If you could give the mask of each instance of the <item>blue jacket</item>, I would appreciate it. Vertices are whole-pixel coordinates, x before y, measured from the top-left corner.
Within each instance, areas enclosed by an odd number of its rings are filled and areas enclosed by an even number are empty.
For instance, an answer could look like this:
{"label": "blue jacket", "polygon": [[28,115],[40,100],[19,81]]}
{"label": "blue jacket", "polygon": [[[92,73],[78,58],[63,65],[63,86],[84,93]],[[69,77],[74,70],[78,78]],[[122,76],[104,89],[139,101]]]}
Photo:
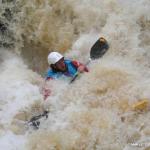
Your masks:
{"label": "blue jacket", "polygon": [[46,77],[46,79],[52,78],[53,79],[65,78],[68,77],[66,78],[70,77],[71,77],[71,78],[75,76],[77,72],[77,67],[74,65],[73,65],[72,61],[68,60],[65,60],[65,64],[66,64],[68,69],[67,72],[62,72],[64,73],[60,72],[55,72],[51,69],[48,70]]}

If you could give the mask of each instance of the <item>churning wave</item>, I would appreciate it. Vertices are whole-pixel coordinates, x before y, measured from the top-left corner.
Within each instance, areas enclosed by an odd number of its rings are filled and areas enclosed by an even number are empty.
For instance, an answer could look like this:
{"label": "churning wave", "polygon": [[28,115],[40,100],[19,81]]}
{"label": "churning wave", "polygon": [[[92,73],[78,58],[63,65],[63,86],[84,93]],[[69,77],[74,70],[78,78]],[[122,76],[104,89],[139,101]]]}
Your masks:
{"label": "churning wave", "polygon": [[[132,150],[136,149],[143,150],[148,150],[150,146],[150,119],[149,104],[143,111],[134,110],[132,106],[140,100],[146,100],[150,103],[150,54],[149,50],[150,46],[150,0],[129,1],[115,0],[109,0],[105,1],[101,0],[44,0],[0,0],[0,68],[1,72],[0,77],[0,148],[8,150],[57,150],[120,150]],[[109,51],[101,58],[92,62],[89,66],[90,72],[80,76],[74,83],[70,85],[64,81],[50,81],[47,85],[52,91],[51,96],[44,102],[41,90],[44,85],[44,74],[48,66],[47,61],[47,56],[50,51],[56,50],[62,53],[69,58],[76,59],[84,63],[88,60],[91,46],[100,36],[106,37],[110,45]],[[27,125],[28,120],[34,115],[41,113],[45,108],[50,111],[48,119],[42,119],[39,130],[34,130]]]}

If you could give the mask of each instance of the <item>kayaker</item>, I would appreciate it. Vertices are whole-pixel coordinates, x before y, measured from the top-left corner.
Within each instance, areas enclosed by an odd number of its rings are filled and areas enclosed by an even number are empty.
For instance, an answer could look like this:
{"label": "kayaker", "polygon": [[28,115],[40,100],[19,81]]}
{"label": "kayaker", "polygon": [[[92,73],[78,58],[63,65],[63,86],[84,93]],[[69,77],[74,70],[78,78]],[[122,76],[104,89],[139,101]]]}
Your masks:
{"label": "kayaker", "polygon": [[77,61],[66,59],[65,59],[63,55],[57,52],[51,52],[48,56],[48,63],[50,68],[49,69],[46,76],[46,80],[53,79],[57,79],[70,78],[70,79],[74,77],[75,76],[77,72],[83,73],[84,72],[88,72],[88,68],[83,64]]}
{"label": "kayaker", "polygon": [[[48,56],[48,60],[49,68],[47,72],[45,80],[48,81],[52,79],[60,79],[64,80],[71,81],[78,72],[83,73],[83,72],[87,72],[89,71],[87,67],[83,64],[77,61],[68,59],[65,59],[63,55],[58,52],[50,52]],[[51,92],[49,88],[46,88],[46,85],[43,89],[43,91],[44,99],[46,99],[49,95],[50,97]]]}

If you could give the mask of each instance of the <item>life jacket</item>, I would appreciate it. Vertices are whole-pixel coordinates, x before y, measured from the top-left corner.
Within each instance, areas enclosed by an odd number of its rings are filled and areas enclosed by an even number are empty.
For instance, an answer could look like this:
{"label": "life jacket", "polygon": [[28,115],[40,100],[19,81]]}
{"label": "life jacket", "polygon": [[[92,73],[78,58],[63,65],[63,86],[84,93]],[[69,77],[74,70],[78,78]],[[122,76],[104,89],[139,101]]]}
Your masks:
{"label": "life jacket", "polygon": [[77,66],[75,66],[73,62],[70,60],[64,60],[65,63],[67,67],[67,71],[65,72],[56,72],[51,69],[49,69],[46,76],[46,80],[50,78],[51,79],[56,79],[63,78],[63,79],[67,77],[67,78],[70,77],[71,78],[75,76],[77,72]]}

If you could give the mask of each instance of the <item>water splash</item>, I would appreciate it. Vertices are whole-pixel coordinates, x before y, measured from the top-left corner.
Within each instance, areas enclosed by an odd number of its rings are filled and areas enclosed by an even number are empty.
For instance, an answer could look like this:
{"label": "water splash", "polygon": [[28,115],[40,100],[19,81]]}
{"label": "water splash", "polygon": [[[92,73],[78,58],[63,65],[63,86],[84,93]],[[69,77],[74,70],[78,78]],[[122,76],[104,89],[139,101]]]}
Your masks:
{"label": "water splash", "polygon": [[[83,149],[89,150],[94,149],[103,150],[110,149],[136,149],[130,144],[135,142],[139,143],[144,142],[149,142],[150,131],[149,126],[150,113],[148,109],[142,112],[134,111],[131,106],[136,102],[142,99],[150,99],[149,89],[150,91],[149,48],[149,35],[150,25],[149,0],[132,1],[112,0],[107,1],[97,0],[90,1],[72,0],[51,0],[41,1],[43,0],[25,1],[16,1],[15,5],[18,10],[13,17],[15,21],[10,23],[15,37],[15,50],[20,51],[21,56],[5,49],[0,49],[0,67],[1,71],[0,80],[0,114],[1,118],[0,129],[0,147],[7,149],[27,149],[31,150],[52,149],[56,149],[67,150],[74,149],[78,150]],[[47,84],[52,89],[52,94],[44,103],[40,89],[43,83],[41,76],[29,69],[24,63],[28,64],[30,68],[34,68],[38,72],[47,68],[46,56],[50,50],[57,49],[68,57],[84,62],[88,59],[90,48],[95,41],[100,36],[104,36],[110,44],[110,48],[107,54],[99,60],[93,61],[89,66],[90,72],[83,75],[73,84],[69,85],[63,81],[52,81]],[[41,123],[40,129],[37,131],[27,129],[24,123],[34,114],[42,112],[43,107],[50,110],[49,118]],[[12,141],[12,146],[5,144],[4,146],[5,141]],[[148,149],[148,146],[138,148],[141,150]],[[23,56],[24,62],[22,61]]]}

